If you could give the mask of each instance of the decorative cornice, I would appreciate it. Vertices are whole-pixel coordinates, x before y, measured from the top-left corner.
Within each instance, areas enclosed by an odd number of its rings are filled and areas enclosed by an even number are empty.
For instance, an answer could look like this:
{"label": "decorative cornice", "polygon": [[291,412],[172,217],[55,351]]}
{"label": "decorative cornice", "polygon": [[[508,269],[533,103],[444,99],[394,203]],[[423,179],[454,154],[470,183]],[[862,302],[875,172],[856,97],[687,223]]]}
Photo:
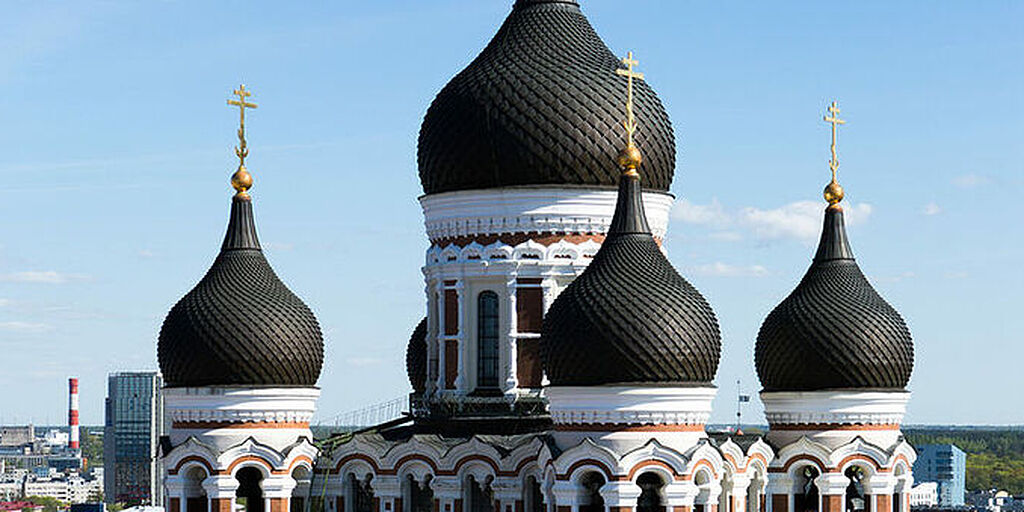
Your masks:
{"label": "decorative cornice", "polygon": [[783,425],[805,425],[807,429],[817,426],[863,425],[865,429],[871,429],[867,426],[899,425],[903,419],[910,393],[901,391],[894,392],[882,391],[839,391],[788,392],[761,392],[761,398],[765,406],[765,416],[772,428]]}
{"label": "decorative cornice", "polygon": [[[319,390],[315,388],[248,388],[205,387],[201,388],[164,388],[165,412],[176,428],[224,428],[225,424],[277,424],[276,428],[282,428],[281,424],[308,425],[314,413]],[[194,425],[211,425],[204,427]],[[250,425],[246,428],[257,428]]]}
{"label": "decorative cornice", "polygon": [[579,430],[592,429],[609,430],[608,426],[647,426],[665,429],[670,427],[687,426],[695,427],[686,430],[703,429],[711,415],[711,402],[717,392],[714,388],[688,387],[597,386],[585,387],[553,386],[545,389],[553,422],[559,430]]}
{"label": "decorative cornice", "polygon": [[[610,226],[617,195],[614,189],[528,187],[524,188],[506,188],[460,191],[422,196],[420,200],[424,213],[427,236],[432,242],[478,235],[494,235],[524,233],[554,233],[605,234]],[[671,194],[660,192],[644,192],[644,204],[654,237],[663,238],[667,230],[669,215],[674,198]]]}

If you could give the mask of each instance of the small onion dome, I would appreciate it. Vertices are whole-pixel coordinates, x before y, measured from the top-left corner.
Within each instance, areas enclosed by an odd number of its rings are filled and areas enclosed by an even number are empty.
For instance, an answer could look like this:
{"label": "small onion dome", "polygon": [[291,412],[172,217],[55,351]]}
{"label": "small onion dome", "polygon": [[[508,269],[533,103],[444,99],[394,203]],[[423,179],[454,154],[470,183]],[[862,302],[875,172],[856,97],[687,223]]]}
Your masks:
{"label": "small onion dome", "polygon": [[[575,0],[518,0],[504,23],[487,47],[443,88],[429,108],[420,130],[418,149],[419,174],[425,194],[451,191],[529,185],[573,185],[615,187],[619,175],[612,165],[621,146],[622,79],[613,72],[622,65],[591,27]],[[668,191],[675,167],[675,142],[672,126],[662,103],[645,81],[638,81],[635,86],[636,121],[645,128],[637,133],[637,144],[645,149],[646,162],[638,169],[645,177],[645,186],[653,190]]]}
{"label": "small onion dome", "polygon": [[848,241],[841,206],[827,207],[820,244],[812,264],[795,290],[769,314],[761,327],[757,340],[755,357],[758,374],[765,391],[805,391],[854,388],[901,389],[907,385],[913,368],[914,356],[911,335],[901,316],[874,290],[857,265]]}
{"label": "small onion dome", "polygon": [[676,384],[709,384],[716,374],[721,348],[719,328],[714,312],[702,295],[672,268],[650,232],[642,205],[639,177],[634,174],[621,177],[617,205],[608,235],[589,266],[555,300],[544,319],[541,340],[542,357],[547,376],[552,386],[584,386],[626,383]]}
{"label": "small onion dome", "polygon": [[159,335],[158,358],[165,382],[172,387],[225,386],[314,386],[318,380],[323,360],[323,342],[318,322],[308,307],[280,281],[262,253],[257,237],[251,200],[247,194],[240,193],[233,198],[229,224],[219,255],[203,279],[170,310]]}
{"label": "small onion dome", "polygon": [[415,328],[409,340],[406,355],[406,365],[408,377],[415,394],[422,394],[426,391],[427,368],[426,324],[427,320],[425,317]]}

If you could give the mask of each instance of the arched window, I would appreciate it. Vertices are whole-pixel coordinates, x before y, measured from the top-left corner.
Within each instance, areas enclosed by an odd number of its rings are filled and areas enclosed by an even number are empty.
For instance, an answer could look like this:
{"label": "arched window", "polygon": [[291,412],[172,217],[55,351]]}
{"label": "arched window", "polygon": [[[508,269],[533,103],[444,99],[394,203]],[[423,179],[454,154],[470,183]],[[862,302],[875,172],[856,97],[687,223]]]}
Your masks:
{"label": "arched window", "polygon": [[403,492],[404,498],[403,507],[403,512],[433,512],[434,497],[431,485],[431,481],[432,477],[429,475],[425,476],[422,482],[418,481],[410,473],[406,478],[403,484],[404,487]]}
{"label": "arched window", "polygon": [[184,495],[185,499],[184,508],[185,512],[207,512],[208,499],[205,490],[202,485],[203,481],[207,478],[207,473],[203,468],[196,466],[189,469],[185,474],[185,482]]}
{"label": "arched window", "polygon": [[600,493],[600,489],[605,485],[605,478],[599,473],[594,470],[583,475],[580,480],[580,487],[579,512],[604,512],[605,508],[604,500]]}
{"label": "arched window", "polygon": [[525,512],[545,512],[543,491],[540,482],[533,475],[527,477],[523,490],[524,494],[524,502]]}
{"label": "arched window", "polygon": [[477,388],[498,388],[499,381],[498,373],[499,369],[499,305],[497,293],[491,291],[484,291],[478,295],[477,313],[478,317],[478,347]]}
{"label": "arched window", "polygon": [[348,486],[347,493],[349,497],[350,509],[353,512],[375,512],[374,501],[374,493],[371,484],[373,475],[367,474],[363,480],[358,479],[354,473],[349,473],[348,478]]}
{"label": "arched window", "polygon": [[747,512],[762,512],[764,508],[763,505],[763,491],[766,481],[760,472],[755,472],[754,476],[747,488],[746,508]]}
{"label": "arched window", "polygon": [[474,476],[470,475],[466,478],[465,484],[466,488],[465,496],[469,502],[465,508],[469,512],[493,512],[494,508],[493,493],[491,488],[489,482],[478,482]]}
{"label": "arched window", "polygon": [[820,474],[818,470],[813,466],[805,466],[799,471],[797,480],[799,486],[794,497],[794,512],[819,512],[819,492],[815,480]]}
{"label": "arched window", "polygon": [[647,472],[640,475],[635,483],[640,487],[641,492],[637,499],[636,512],[665,512],[665,507],[663,496],[663,490],[665,483],[660,475],[653,472]]}
{"label": "arched window", "polygon": [[[299,465],[292,473],[292,477],[297,485],[293,488],[289,512],[307,512],[311,507],[309,500],[311,496],[311,486],[312,474],[309,468]],[[322,507],[313,507],[313,509],[322,509]]]}
{"label": "arched window", "polygon": [[867,508],[866,498],[862,481],[865,475],[863,469],[858,466],[851,466],[844,472],[845,476],[849,479],[849,483],[846,489],[845,498],[846,512],[865,512]]}
{"label": "arched window", "polygon": [[263,476],[259,469],[251,466],[247,466],[238,470],[236,477],[239,485],[236,491],[236,500],[239,505],[244,507],[245,512],[263,512],[265,509],[261,483]]}

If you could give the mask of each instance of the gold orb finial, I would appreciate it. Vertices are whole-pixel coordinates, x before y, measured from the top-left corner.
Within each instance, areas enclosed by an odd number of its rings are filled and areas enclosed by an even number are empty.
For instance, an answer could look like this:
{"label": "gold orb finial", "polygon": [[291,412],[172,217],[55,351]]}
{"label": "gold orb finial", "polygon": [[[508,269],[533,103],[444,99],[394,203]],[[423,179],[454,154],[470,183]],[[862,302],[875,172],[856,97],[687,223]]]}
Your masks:
{"label": "gold orb finial", "polygon": [[834,206],[841,202],[844,197],[844,192],[842,187],[837,181],[831,181],[824,189],[823,195],[825,199],[829,204],[830,206]]}
{"label": "gold orb finial", "polygon": [[638,148],[634,145],[630,145],[620,151],[617,157],[617,162],[619,166],[624,172],[626,174],[638,174],[636,170],[642,163],[642,156]]}
{"label": "gold orb finial", "polygon": [[240,165],[236,172],[231,177],[231,185],[237,192],[236,196],[243,197],[248,197],[247,191],[253,186],[253,177],[247,170],[245,167]]}

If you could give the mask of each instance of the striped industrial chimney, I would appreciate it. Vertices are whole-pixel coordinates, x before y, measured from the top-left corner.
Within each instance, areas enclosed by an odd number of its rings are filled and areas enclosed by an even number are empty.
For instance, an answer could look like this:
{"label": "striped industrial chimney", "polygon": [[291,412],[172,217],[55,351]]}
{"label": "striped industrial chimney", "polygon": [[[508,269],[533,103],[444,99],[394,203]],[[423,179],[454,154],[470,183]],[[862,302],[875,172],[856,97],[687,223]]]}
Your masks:
{"label": "striped industrial chimney", "polygon": [[80,448],[79,435],[79,400],[78,379],[72,376],[69,380],[69,408],[68,412],[69,440],[68,449],[77,451]]}

